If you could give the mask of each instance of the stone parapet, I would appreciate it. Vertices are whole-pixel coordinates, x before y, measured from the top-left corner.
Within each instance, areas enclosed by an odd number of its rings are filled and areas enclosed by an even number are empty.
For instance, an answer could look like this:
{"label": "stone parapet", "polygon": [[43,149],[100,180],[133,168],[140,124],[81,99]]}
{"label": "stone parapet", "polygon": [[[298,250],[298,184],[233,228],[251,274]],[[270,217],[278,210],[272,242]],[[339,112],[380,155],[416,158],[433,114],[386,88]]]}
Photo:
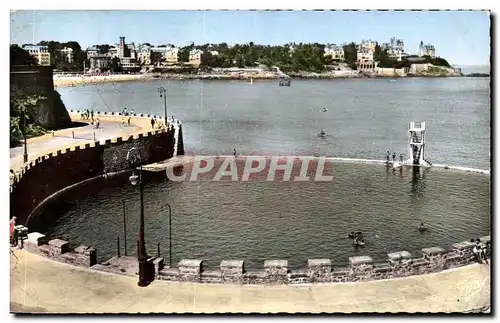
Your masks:
{"label": "stone parapet", "polygon": [[[161,270],[158,275],[159,279],[171,281],[188,281],[208,283],[257,284],[298,284],[321,283],[337,283],[378,280],[434,273],[443,270],[473,264],[475,260],[472,250],[473,244],[466,242],[452,244],[452,248],[431,247],[422,249],[421,254],[416,257],[407,251],[398,251],[387,254],[387,262],[375,262],[371,256],[360,256],[350,257],[348,266],[334,266],[331,259],[309,259],[307,268],[290,269],[287,260],[265,260],[262,269],[252,270],[245,270],[243,260],[222,260],[219,269],[213,270],[203,270],[202,260],[181,260],[178,265],[178,269],[172,268]],[[482,241],[488,241],[489,237],[482,237]]]}
{"label": "stone parapet", "polygon": [[[163,258],[154,257],[151,261],[154,266],[156,279],[175,282],[218,283],[241,284],[298,284],[321,283],[337,283],[380,280],[434,273],[444,270],[474,264],[476,260],[472,252],[473,244],[466,241],[453,244],[451,248],[432,247],[422,249],[420,256],[413,256],[409,251],[398,251],[387,254],[387,262],[375,262],[371,256],[361,256],[349,257],[349,266],[342,266],[332,265],[332,259],[309,259],[307,268],[290,269],[287,260],[265,260],[262,269],[245,271],[244,260],[221,260],[219,268],[207,270],[203,267],[204,259],[184,259],[179,262],[176,267],[165,268]],[[28,234],[22,245],[29,251],[59,261],[83,267],[92,267],[98,270],[96,249],[88,246],[79,246],[71,251],[70,242],[60,239],[53,239],[48,242],[44,235],[36,232]],[[486,236],[481,240],[488,242],[490,238]],[[491,254],[488,249],[487,255]]]}
{"label": "stone parapet", "polygon": [[48,258],[81,267],[88,268],[97,264],[97,251],[95,248],[83,245],[76,247],[71,252],[70,244],[69,242],[61,239],[56,239],[48,240],[46,236],[37,232],[28,233],[27,237],[22,244],[19,242],[19,247],[24,247],[27,251],[44,256]]}

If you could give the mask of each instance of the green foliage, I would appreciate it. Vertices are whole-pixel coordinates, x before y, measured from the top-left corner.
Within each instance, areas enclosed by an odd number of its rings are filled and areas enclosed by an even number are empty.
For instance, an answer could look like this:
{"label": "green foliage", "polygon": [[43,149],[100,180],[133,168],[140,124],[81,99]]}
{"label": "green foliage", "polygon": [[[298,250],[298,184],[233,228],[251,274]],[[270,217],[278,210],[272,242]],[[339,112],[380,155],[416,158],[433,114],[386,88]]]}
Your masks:
{"label": "green foliage", "polygon": [[112,72],[120,72],[122,71],[122,67],[120,63],[120,59],[117,57],[113,57],[112,59],[110,68]]}
{"label": "green foliage", "polygon": [[107,44],[103,44],[101,45],[95,45],[95,46],[97,49],[99,54],[104,54],[108,53],[111,46]]}
{"label": "green foliage", "polygon": [[439,57],[433,58],[432,58],[428,56],[424,56],[423,58],[425,62],[426,63],[430,63],[437,66],[451,67],[449,63],[444,59]]}
{"label": "green foliage", "polygon": [[357,55],[357,48],[355,42],[350,43],[343,46],[344,52],[344,57],[345,63],[346,63],[353,69],[357,68],[356,67]]}
{"label": "green foliage", "polygon": [[[86,53],[82,49],[79,43],[75,41],[70,41],[61,43],[56,41],[40,41],[37,45],[47,46],[48,50],[51,55],[51,64],[55,69],[59,69],[65,71],[81,71],[83,68],[83,63],[86,59]],[[67,62],[65,57],[60,51],[66,47],[73,49],[73,62],[71,63]],[[110,46],[108,45],[96,45],[100,53],[104,53],[107,52]]]}
{"label": "green foliage", "polygon": [[374,61],[378,62],[378,66],[384,68],[394,68],[398,62],[397,60],[389,57],[387,49],[383,49],[379,46],[378,42],[375,47],[374,57]]}
{"label": "green foliage", "polygon": [[[180,61],[187,62],[189,58],[189,51],[194,48],[203,50],[201,67],[254,67],[263,64],[270,66],[276,66],[285,71],[309,71],[320,72],[324,70],[324,65],[331,63],[331,60],[324,56],[324,45],[318,44],[289,44],[282,46],[271,46],[257,45],[250,41],[248,44],[237,44],[230,48],[226,43],[216,44],[206,44],[198,46],[190,45],[180,49]],[[220,54],[214,56],[209,51],[216,51]]]}
{"label": "green foliage", "polygon": [[10,66],[17,65],[37,65],[36,61],[28,52],[17,45],[13,44],[14,45],[10,45]]}
{"label": "green foliage", "polygon": [[180,62],[189,62],[189,53],[194,47],[194,45],[189,45],[191,46],[182,47],[179,51],[178,58]]}
{"label": "green foliage", "polygon": [[201,56],[201,62],[200,67],[214,67],[214,66],[216,63],[216,56],[213,56],[210,51],[205,50]]}
{"label": "green foliage", "polygon": [[41,96],[34,96],[12,95],[11,93],[10,104],[10,129],[11,133],[10,142],[11,147],[17,145],[23,138],[23,133],[25,132],[27,137],[37,136],[43,134],[46,130],[38,124],[36,122],[36,116],[39,100],[46,99]]}

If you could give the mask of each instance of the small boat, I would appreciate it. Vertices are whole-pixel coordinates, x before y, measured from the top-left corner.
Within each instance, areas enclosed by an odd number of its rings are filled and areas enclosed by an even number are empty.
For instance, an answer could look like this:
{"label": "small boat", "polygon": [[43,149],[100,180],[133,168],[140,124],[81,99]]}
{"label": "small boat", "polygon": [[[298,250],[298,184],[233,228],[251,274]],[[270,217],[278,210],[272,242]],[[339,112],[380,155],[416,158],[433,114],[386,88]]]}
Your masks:
{"label": "small boat", "polygon": [[288,80],[283,80],[279,82],[279,86],[290,86],[291,82]]}
{"label": "small boat", "polygon": [[318,137],[323,138],[325,138],[327,134],[326,130],[323,130],[318,133]]}
{"label": "small boat", "polygon": [[323,108],[323,112],[327,112],[329,110],[327,108]]}

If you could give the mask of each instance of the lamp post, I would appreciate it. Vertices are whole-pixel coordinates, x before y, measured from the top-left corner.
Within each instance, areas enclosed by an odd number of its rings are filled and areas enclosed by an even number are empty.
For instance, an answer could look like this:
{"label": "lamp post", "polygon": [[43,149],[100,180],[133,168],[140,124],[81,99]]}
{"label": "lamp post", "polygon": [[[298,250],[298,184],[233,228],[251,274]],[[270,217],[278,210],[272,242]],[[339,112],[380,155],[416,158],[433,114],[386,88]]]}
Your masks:
{"label": "lamp post", "polygon": [[171,208],[169,204],[166,204],[167,208],[168,206],[169,214],[169,265],[171,268],[172,264],[172,233],[171,235],[172,230],[171,213]]}
{"label": "lamp post", "polygon": [[163,97],[164,99],[164,104],[165,122],[165,126],[167,126],[167,112],[166,95],[166,89],[164,87],[160,87],[159,86],[158,91],[160,94],[160,98]]}
{"label": "lamp post", "polygon": [[[139,150],[134,147],[129,150],[127,154],[127,160],[131,167],[133,172],[129,179],[132,185],[137,186],[135,185],[139,184],[140,197],[140,219],[138,247],[139,278],[138,286],[143,287],[147,286],[150,282],[147,276],[148,272],[147,267],[147,258],[144,235],[144,209],[142,169],[142,165],[140,165],[142,158]],[[139,165],[138,175],[135,174],[137,165]]]}
{"label": "lamp post", "polygon": [[27,110],[23,109],[23,129],[24,145],[24,153],[23,157],[24,163],[27,163],[28,161],[27,144],[26,125],[26,111]]}

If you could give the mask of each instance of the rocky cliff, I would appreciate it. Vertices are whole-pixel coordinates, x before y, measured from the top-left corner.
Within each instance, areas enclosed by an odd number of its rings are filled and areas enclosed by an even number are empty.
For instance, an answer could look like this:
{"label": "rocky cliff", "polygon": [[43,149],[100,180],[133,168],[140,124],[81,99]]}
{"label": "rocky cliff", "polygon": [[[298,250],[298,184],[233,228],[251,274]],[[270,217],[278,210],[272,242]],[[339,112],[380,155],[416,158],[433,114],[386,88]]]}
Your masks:
{"label": "rocky cliff", "polygon": [[52,67],[42,66],[11,66],[10,77],[10,89],[11,95],[34,95],[43,97],[39,102],[35,121],[40,125],[47,129],[51,130],[70,127],[71,120],[58,92],[54,90]]}

